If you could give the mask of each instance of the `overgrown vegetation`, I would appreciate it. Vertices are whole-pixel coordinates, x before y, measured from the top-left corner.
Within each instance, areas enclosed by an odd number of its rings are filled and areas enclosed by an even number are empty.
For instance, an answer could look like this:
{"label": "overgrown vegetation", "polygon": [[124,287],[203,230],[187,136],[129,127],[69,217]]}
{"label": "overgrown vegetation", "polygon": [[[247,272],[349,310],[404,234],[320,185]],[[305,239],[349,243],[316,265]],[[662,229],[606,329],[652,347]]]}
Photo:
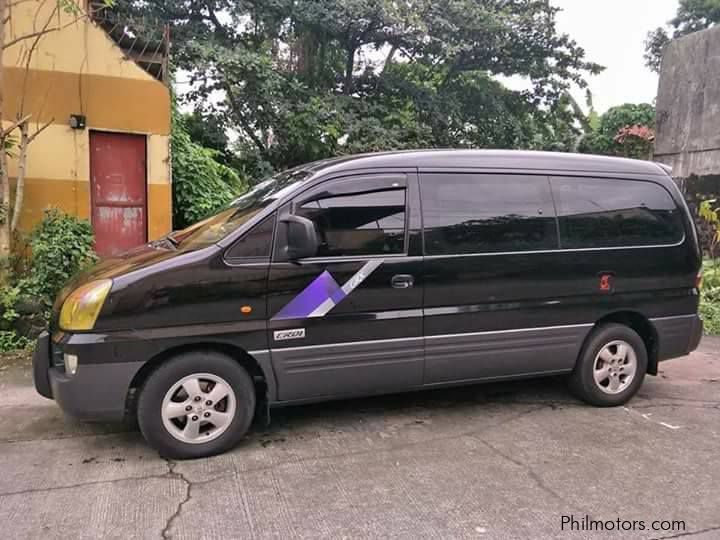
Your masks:
{"label": "overgrown vegetation", "polygon": [[700,311],[704,321],[705,333],[715,335],[720,335],[720,261],[716,260],[713,261],[709,260],[704,264]]}
{"label": "overgrown vegetation", "polygon": [[67,281],[96,261],[96,256],[93,250],[93,235],[90,223],[65,214],[56,209],[45,210],[44,219],[34,228],[28,239],[29,257],[25,260],[17,262],[22,271],[11,273],[8,277],[8,283],[0,289],[0,351],[22,348],[28,345],[29,341],[26,336],[35,333],[47,320],[53,302],[57,294]]}
{"label": "overgrown vegetation", "polygon": [[15,330],[0,330],[0,352],[9,352],[29,348],[32,344],[32,340],[24,336],[19,335]]}
{"label": "overgrown vegetation", "polygon": [[645,43],[646,51],[644,56],[647,68],[659,73],[664,48],[670,40],[712,27],[720,22],[720,0],[680,0],[676,16],[664,27],[659,27],[653,31],[649,32]]}
{"label": "overgrown vegetation", "polygon": [[[173,61],[184,81],[183,103],[195,112],[190,127],[195,141],[222,152],[218,159],[231,164],[245,177],[260,178],[268,172],[340,154],[417,147],[469,147],[574,150],[580,133],[575,106],[568,92],[571,85],[586,86],[585,76],[602,71],[602,67],[586,59],[584,50],[555,26],[558,9],[545,0],[461,0],[450,2],[423,0],[407,3],[388,0],[273,0],[261,3],[229,0],[145,2],[141,0],[118,0],[113,10],[133,31],[170,23],[173,37]],[[521,76],[527,80],[528,90],[515,92],[502,84],[498,76]],[[198,118],[214,132],[212,138],[196,132]],[[230,149],[224,148],[226,129],[234,134]]]}
{"label": "overgrown vegetation", "polygon": [[218,150],[204,147],[192,140],[186,125],[186,118],[176,113],[173,118],[171,142],[173,185],[173,228],[177,230],[194,223],[224,206],[243,192],[244,184],[235,170],[220,162],[222,155]]}
{"label": "overgrown vegetation", "polygon": [[720,243],[720,207],[716,206],[718,200],[710,199],[702,202],[699,207],[699,216],[711,226],[714,232],[710,241],[709,252],[710,258],[706,260],[703,269],[703,280],[701,294],[701,306],[700,311],[704,320],[706,333],[720,335],[720,260],[717,256],[717,248]]}
{"label": "overgrown vegetation", "polygon": [[654,147],[655,108],[652,104],[626,104],[610,108],[595,121],[591,119],[591,129],[579,145],[580,152],[641,159],[651,159]]}
{"label": "overgrown vegetation", "polygon": [[29,243],[31,254],[27,276],[19,280],[20,295],[40,299],[46,307],[51,307],[55,297],[65,283],[76,274],[95,262],[96,258],[93,248],[94,239],[91,224],[86,220],[79,219],[55,209],[47,209],[43,219],[32,231]]}

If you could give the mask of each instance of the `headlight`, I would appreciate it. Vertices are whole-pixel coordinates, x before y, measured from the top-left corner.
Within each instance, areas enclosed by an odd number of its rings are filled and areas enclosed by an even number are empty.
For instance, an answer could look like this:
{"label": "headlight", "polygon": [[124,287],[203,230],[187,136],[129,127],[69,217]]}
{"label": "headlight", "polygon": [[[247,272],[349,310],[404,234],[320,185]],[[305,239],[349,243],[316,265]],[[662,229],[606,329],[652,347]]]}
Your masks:
{"label": "headlight", "polygon": [[64,330],[74,331],[81,330],[92,330],[105,300],[112,286],[112,280],[106,279],[89,282],[79,287],[69,294],[65,300],[61,309],[59,323],[60,328]]}

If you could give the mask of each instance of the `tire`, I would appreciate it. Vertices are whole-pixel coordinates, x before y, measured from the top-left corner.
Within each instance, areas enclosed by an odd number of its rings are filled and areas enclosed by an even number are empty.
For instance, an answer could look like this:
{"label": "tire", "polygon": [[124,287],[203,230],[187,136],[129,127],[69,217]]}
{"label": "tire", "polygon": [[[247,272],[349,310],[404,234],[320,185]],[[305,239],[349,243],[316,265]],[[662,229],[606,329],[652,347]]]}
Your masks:
{"label": "tire", "polygon": [[233,359],[213,351],[197,351],[178,355],[167,361],[150,374],[140,390],[137,411],[138,425],[146,441],[165,457],[175,459],[199,458],[219,454],[236,446],[248,430],[254,415],[256,400],[253,381],[246,371]]}
{"label": "tire", "polygon": [[[643,340],[632,328],[619,324],[611,323],[602,325],[594,329],[587,339],[582,349],[574,370],[569,379],[569,387],[575,395],[587,403],[600,407],[610,407],[624,404],[634,396],[642,384],[647,370],[647,351]],[[629,374],[634,363],[635,369],[631,378]]]}

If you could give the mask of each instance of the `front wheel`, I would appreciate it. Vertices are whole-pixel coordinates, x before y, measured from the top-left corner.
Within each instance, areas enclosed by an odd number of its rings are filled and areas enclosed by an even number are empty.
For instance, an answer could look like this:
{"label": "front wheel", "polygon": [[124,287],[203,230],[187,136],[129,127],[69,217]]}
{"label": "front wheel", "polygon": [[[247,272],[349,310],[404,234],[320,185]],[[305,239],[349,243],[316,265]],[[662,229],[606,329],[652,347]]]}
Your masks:
{"label": "front wheel", "polygon": [[622,405],[632,398],[642,384],[647,368],[647,352],[644,342],[634,330],[626,326],[614,323],[601,325],[592,332],[582,350],[574,370],[569,380],[571,390],[580,398],[590,404],[603,407]]}
{"label": "front wheel", "polygon": [[139,427],[145,439],[165,457],[181,459],[203,457],[221,453],[235,446],[247,431],[253,418],[255,407],[255,394],[252,380],[245,370],[232,359],[224,355],[210,351],[184,353],[169,360],[151,373],[140,391],[137,414]]}

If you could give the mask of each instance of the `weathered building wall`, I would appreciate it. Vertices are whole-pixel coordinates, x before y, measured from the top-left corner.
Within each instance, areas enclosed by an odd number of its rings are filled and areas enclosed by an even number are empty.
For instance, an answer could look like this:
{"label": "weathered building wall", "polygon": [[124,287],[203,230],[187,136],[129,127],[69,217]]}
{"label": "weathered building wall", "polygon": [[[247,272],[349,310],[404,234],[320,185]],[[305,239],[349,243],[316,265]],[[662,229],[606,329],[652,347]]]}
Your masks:
{"label": "weathered building wall", "polygon": [[[657,129],[655,151],[655,159],[672,167],[674,176],[685,195],[691,209],[697,217],[697,207],[702,200],[720,197],[720,26],[671,41],[664,53],[661,70],[657,102]],[[711,227],[696,218],[703,243],[708,246],[712,234]]]}
{"label": "weathered building wall", "polygon": [[[41,218],[44,207],[53,206],[73,215],[89,219],[91,215],[89,132],[93,130],[144,135],[147,142],[147,189],[148,239],[158,238],[171,230],[172,208],[169,148],[171,113],[169,89],[125,56],[105,32],[86,17],[73,22],[78,16],[61,10],[53,15],[56,4],[53,0],[28,0],[12,4],[6,39],[31,34],[41,21],[56,20],[53,26],[61,29],[42,36],[26,70],[29,40],[9,48],[4,55],[4,123],[8,125],[21,113],[32,114],[32,126],[52,123],[30,146],[24,199],[19,227],[27,232]],[[87,118],[87,129],[70,129],[70,114],[84,114]],[[9,169],[11,179],[17,175],[17,160],[11,159]]]}
{"label": "weathered building wall", "polygon": [[696,33],[673,41],[667,47],[663,57],[657,101],[657,126],[655,159],[671,166],[675,177],[687,178],[693,175],[702,176],[720,173],[720,27]]}

